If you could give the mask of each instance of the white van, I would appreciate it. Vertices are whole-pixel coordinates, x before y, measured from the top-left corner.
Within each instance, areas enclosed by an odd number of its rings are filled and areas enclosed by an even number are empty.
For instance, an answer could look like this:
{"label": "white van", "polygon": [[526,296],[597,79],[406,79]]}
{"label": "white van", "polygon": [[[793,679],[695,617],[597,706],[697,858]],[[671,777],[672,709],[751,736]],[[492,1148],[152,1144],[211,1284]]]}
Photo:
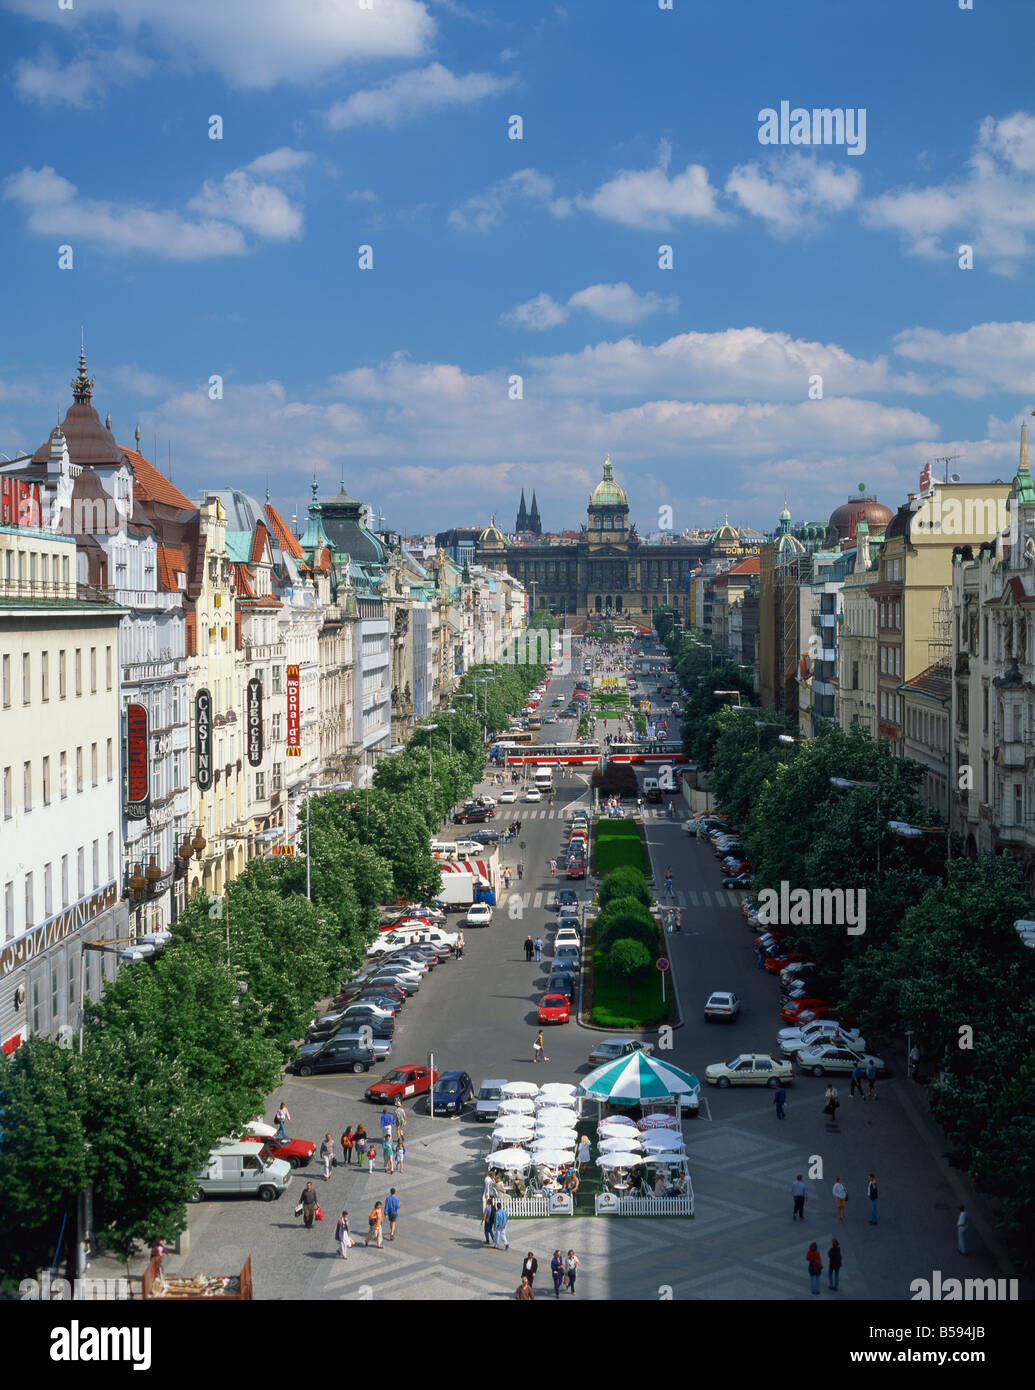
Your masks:
{"label": "white van", "polygon": [[650,791],[658,789],[659,785],[658,780],[652,777],[643,778],[642,788],[644,795]]}
{"label": "white van", "polygon": [[552,795],[554,791],[553,774],[553,769],[549,767],[537,767],[534,774],[533,784],[542,794]]}
{"label": "white van", "polygon": [[195,1174],[197,1186],[190,1195],[191,1202],[201,1202],[205,1197],[228,1194],[245,1194],[255,1196],[264,1201],[272,1201],[289,1187],[292,1170],[288,1161],[269,1157],[263,1147],[247,1141],[225,1141],[212,1150],[207,1165]]}

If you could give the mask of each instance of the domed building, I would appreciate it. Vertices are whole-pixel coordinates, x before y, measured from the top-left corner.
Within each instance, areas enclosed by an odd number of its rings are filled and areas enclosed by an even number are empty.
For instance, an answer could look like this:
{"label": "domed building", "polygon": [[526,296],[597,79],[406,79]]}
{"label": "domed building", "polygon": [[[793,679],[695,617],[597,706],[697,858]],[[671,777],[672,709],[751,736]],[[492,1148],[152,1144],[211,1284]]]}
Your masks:
{"label": "domed building", "polygon": [[579,531],[539,537],[535,529],[541,525],[534,491],[531,512],[525,506],[523,489],[517,536],[508,541],[492,522],[480,535],[477,545],[478,563],[505,569],[525,586],[532,606],[545,608],[574,627],[616,616],[647,625],[655,608],[667,603],[681,604],[689,576],[703,561],[739,557],[759,551],[755,536],[747,546],[727,519],[712,535],[661,542],[643,541],[630,521],[628,494],[615,478],[612,460],[605,458],[601,478],[589,496],[585,521]]}
{"label": "domed building", "polygon": [[859,521],[865,518],[870,537],[883,535],[894,514],[890,509],[879,503],[875,496],[859,495],[838,506],[832,513],[828,521],[824,543],[827,548],[835,548],[841,543],[854,540]]}

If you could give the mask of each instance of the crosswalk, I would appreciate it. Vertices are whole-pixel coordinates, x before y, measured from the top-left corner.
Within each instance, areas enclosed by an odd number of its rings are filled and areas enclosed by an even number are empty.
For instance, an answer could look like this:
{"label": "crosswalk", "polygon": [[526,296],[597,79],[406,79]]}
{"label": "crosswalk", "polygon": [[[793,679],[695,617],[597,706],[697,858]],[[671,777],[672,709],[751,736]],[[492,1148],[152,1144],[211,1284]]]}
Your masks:
{"label": "crosswalk", "polygon": [[[717,889],[712,891],[700,890],[677,891],[674,896],[663,896],[656,901],[661,908],[676,907],[688,910],[713,910],[717,908],[739,907],[743,896],[730,890]],[[519,890],[513,888],[503,893],[501,903],[517,899],[525,909],[537,910],[554,907],[556,889],[538,890]],[[562,882],[560,886],[572,886]]]}

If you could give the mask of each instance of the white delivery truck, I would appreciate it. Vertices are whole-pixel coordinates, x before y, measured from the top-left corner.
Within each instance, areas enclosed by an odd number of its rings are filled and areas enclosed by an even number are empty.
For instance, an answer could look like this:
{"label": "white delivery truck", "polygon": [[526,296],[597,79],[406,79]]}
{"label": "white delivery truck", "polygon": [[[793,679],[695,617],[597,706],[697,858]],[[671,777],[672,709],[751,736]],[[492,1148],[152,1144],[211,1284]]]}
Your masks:
{"label": "white delivery truck", "polygon": [[489,879],[480,872],[475,862],[469,861],[458,863],[442,862],[442,886],[437,896],[438,900],[446,906],[447,910],[465,910],[476,902],[484,902],[491,906],[496,904],[496,893]]}

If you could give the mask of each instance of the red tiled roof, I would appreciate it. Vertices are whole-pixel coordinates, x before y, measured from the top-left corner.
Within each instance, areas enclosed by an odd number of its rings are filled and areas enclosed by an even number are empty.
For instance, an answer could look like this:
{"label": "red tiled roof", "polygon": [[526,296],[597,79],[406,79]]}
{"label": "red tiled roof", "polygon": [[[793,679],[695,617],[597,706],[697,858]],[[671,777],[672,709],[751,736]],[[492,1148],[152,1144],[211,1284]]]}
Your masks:
{"label": "red tiled roof", "polygon": [[302,558],[304,553],[301,546],[273,505],[268,502],[263,509],[269,521],[271,528],[281,547],[285,552],[297,560]]}
{"label": "red tiled roof", "polygon": [[249,559],[250,564],[259,564],[263,559],[269,532],[264,523],[258,522],[253,531],[251,549]]}
{"label": "red tiled roof", "polygon": [[760,574],[760,557],[756,555],[754,556],[749,556],[732,566],[728,573],[732,575],[749,574]]}
{"label": "red tiled roof", "polygon": [[247,564],[234,562],[233,567],[235,578],[235,587],[238,598],[247,599],[253,599],[257,597],[251,581]]}
{"label": "red tiled roof", "polygon": [[186,575],[187,568],[181,548],[158,545],[158,574],[160,586],[166,592],[180,592],[180,586],[176,577],[176,572],[181,571]]}
{"label": "red tiled roof", "polygon": [[139,501],[150,501],[186,510],[196,510],[195,504],[189,499],[149,461],[138,451],[119,445],[127,457],[134,475],[133,490],[135,499]]}
{"label": "red tiled roof", "polygon": [[944,701],[951,700],[952,688],[950,661],[942,658],[905,683],[902,688],[934,697]]}

